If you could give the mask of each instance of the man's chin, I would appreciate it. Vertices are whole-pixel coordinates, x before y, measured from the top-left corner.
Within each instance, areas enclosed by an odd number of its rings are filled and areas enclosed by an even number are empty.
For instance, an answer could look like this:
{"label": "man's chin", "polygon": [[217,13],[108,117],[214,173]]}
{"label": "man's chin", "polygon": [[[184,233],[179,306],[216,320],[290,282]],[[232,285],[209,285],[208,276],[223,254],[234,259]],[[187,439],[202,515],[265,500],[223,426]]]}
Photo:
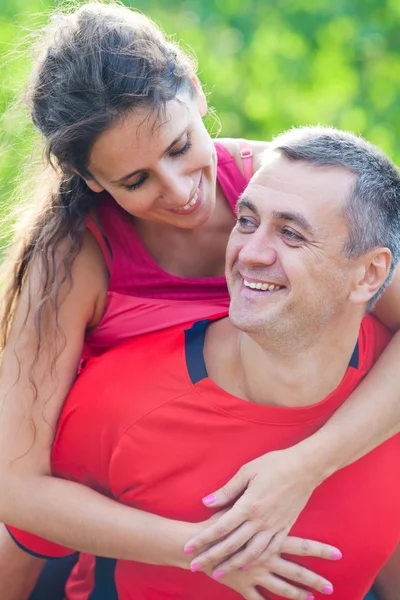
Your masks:
{"label": "man's chin", "polygon": [[237,308],[231,305],[229,316],[232,323],[238,330],[248,334],[258,334],[262,332],[268,335],[269,328],[274,328],[274,324],[276,323],[278,318],[277,311],[265,311],[261,314],[255,314],[255,311],[250,311],[249,309]]}

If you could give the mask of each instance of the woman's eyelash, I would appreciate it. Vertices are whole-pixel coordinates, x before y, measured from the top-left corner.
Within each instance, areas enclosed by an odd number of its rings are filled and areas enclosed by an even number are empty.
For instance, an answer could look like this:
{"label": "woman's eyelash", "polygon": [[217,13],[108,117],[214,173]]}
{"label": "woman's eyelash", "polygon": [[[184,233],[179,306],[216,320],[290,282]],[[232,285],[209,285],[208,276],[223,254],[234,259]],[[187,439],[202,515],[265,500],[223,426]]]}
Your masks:
{"label": "woman's eyelash", "polygon": [[185,154],[192,146],[189,136],[188,135],[187,140],[183,147],[180,148],[180,149],[173,152],[171,152],[171,156],[176,156]]}
{"label": "woman's eyelash", "polygon": [[[182,147],[178,150],[171,152],[171,156],[175,157],[181,155],[185,154],[192,146],[192,144],[188,134],[187,139],[187,140],[183,147]],[[147,175],[143,175],[139,180],[132,184],[126,185],[124,187],[127,191],[131,191],[139,188],[144,182],[147,178]]]}
{"label": "woman's eyelash", "polygon": [[147,175],[143,175],[141,178],[132,184],[126,185],[124,185],[124,187],[127,191],[131,191],[136,189],[142,185],[147,178]]}

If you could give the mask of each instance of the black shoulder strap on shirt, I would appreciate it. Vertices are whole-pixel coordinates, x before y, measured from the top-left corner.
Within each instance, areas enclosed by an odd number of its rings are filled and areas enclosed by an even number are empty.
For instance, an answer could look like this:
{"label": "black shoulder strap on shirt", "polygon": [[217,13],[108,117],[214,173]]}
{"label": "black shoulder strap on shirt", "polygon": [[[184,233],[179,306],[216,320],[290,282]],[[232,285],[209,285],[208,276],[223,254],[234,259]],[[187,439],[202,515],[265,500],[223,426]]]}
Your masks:
{"label": "black shoulder strap on shirt", "polygon": [[203,353],[206,330],[210,320],[208,319],[196,322],[190,329],[185,330],[185,344],[186,362],[189,375],[192,382],[194,384],[200,381],[208,376]]}

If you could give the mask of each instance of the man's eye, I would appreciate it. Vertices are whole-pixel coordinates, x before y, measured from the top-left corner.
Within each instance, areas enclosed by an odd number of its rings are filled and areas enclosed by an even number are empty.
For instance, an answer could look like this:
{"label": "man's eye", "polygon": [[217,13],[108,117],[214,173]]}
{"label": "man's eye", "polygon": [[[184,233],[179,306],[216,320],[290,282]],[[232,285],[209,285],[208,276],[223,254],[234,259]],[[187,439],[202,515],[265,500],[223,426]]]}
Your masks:
{"label": "man's eye", "polygon": [[299,241],[304,241],[304,238],[292,230],[290,229],[283,229],[282,232],[283,236],[287,239],[292,241],[296,241],[301,242]]}
{"label": "man's eye", "polygon": [[253,228],[255,227],[255,224],[252,219],[251,219],[247,217],[238,217],[237,222],[237,226],[244,229]]}

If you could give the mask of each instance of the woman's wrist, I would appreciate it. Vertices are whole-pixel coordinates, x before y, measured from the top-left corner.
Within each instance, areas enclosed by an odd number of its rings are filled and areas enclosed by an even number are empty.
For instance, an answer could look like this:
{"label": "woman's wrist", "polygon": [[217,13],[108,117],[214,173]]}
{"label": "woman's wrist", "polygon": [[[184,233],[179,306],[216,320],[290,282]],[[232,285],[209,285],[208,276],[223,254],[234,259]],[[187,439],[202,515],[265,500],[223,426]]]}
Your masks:
{"label": "woman's wrist", "polygon": [[193,523],[176,521],[171,532],[171,537],[173,545],[172,552],[166,557],[165,566],[171,566],[187,570],[190,570],[190,564],[193,559],[193,554],[185,554],[184,549],[186,542],[199,533],[202,528],[202,523]]}
{"label": "woman's wrist", "polygon": [[339,445],[332,445],[321,432],[318,432],[302,441],[292,448],[301,464],[301,468],[306,472],[307,476],[310,480],[310,484],[315,488],[338,470],[343,467],[346,461],[342,456]]}

